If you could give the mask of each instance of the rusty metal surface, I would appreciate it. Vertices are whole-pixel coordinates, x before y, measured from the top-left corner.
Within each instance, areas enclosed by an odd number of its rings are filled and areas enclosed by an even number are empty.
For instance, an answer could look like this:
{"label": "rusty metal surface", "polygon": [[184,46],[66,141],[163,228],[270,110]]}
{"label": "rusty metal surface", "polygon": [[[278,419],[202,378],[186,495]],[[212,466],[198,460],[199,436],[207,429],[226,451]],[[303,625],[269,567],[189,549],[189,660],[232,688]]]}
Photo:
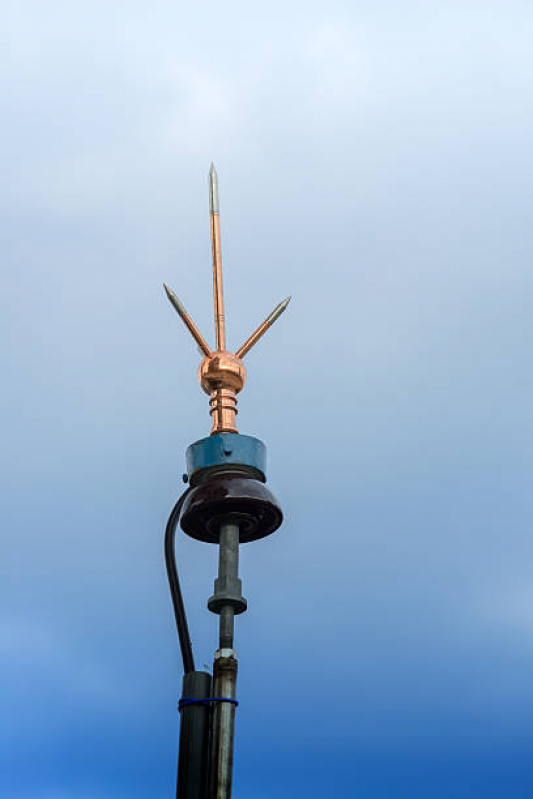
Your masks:
{"label": "rusty metal surface", "polygon": [[[209,799],[230,799],[232,788],[232,779],[234,744],[235,705],[228,702],[217,702],[214,707],[213,716],[210,767]],[[213,670],[213,691],[215,696],[236,699],[236,685],[238,666],[236,652],[229,648],[221,648],[215,654]]]}

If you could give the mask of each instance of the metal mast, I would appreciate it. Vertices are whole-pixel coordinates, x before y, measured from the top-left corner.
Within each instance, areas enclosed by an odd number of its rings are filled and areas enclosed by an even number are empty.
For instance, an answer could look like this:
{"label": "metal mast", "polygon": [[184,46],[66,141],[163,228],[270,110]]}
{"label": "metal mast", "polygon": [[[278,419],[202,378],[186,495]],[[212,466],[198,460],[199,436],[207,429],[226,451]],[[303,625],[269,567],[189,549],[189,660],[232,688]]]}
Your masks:
{"label": "metal mast", "polygon": [[[189,488],[177,503],[169,519],[165,540],[165,554],[170,587],[184,664],[183,695],[180,701],[181,722],[176,799],[231,799],[235,714],[236,707],[237,655],[234,649],[234,616],[248,609],[238,572],[240,544],[261,538],[274,532],[282,522],[281,508],[266,485],[266,447],[259,439],[239,434],[236,426],[237,394],[243,389],[246,379],[246,370],[242,359],[283,312],[290,301],[290,296],[278,305],[235,353],[226,350],[226,340],[222,270],[218,176],[212,163],[209,173],[209,191],[216,349],[212,351],[175,293],[165,285],[167,296],[204,355],[199,368],[199,378],[202,389],[208,394],[212,424],[211,435],[191,444],[186,453]],[[213,675],[196,671],[175,561],[174,538],[178,522],[185,533],[194,538],[219,545],[218,575],[207,608],[219,616],[219,645],[214,657]]]}

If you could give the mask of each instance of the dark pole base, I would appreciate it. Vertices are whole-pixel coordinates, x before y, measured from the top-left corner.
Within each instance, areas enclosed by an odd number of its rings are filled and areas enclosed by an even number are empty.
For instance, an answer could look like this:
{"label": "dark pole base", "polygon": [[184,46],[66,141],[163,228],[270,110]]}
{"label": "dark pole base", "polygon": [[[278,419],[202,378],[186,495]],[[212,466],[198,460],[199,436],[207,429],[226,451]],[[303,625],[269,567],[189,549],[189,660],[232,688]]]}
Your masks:
{"label": "dark pole base", "polygon": [[[209,704],[192,703],[182,707],[180,715],[180,729],[177,788],[176,793],[176,799],[206,799],[208,784],[208,765],[211,710]],[[205,699],[211,697],[211,678],[210,673],[195,671],[184,674],[182,698],[199,699]]]}

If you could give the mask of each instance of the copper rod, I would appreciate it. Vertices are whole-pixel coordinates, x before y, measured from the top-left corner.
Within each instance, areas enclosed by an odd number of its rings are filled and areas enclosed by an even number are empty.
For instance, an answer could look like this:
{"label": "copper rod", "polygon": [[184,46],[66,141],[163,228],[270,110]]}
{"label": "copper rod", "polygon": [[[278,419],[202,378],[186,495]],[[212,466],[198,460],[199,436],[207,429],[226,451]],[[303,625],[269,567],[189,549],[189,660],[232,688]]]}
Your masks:
{"label": "copper rod", "polygon": [[175,309],[178,313],[199,347],[206,357],[211,357],[211,350],[190,316],[186,311],[176,294],[165,284],[163,284],[168,298]]}
{"label": "copper rod", "polygon": [[237,358],[242,358],[266,332],[285,310],[290,301],[291,297],[290,296],[282,302],[278,304],[274,310],[235,353]]}
{"label": "copper rod", "polygon": [[213,270],[214,313],[215,317],[216,350],[226,350],[224,305],[222,275],[221,241],[219,217],[218,182],[218,178],[215,168],[212,163],[209,174],[210,204],[210,212]]}

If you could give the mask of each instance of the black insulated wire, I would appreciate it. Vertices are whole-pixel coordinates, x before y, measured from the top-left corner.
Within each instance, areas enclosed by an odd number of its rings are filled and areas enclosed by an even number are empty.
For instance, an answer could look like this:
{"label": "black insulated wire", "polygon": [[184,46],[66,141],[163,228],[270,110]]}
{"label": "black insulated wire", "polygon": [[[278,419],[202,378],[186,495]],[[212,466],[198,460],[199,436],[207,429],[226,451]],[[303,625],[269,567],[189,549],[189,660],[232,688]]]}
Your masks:
{"label": "black insulated wire", "polygon": [[189,490],[188,488],[176,503],[169,517],[166,528],[164,548],[167,573],[173,606],[184,669],[184,673],[195,672],[194,658],[185,609],[178,576],[175,553],[175,534],[181,509]]}

